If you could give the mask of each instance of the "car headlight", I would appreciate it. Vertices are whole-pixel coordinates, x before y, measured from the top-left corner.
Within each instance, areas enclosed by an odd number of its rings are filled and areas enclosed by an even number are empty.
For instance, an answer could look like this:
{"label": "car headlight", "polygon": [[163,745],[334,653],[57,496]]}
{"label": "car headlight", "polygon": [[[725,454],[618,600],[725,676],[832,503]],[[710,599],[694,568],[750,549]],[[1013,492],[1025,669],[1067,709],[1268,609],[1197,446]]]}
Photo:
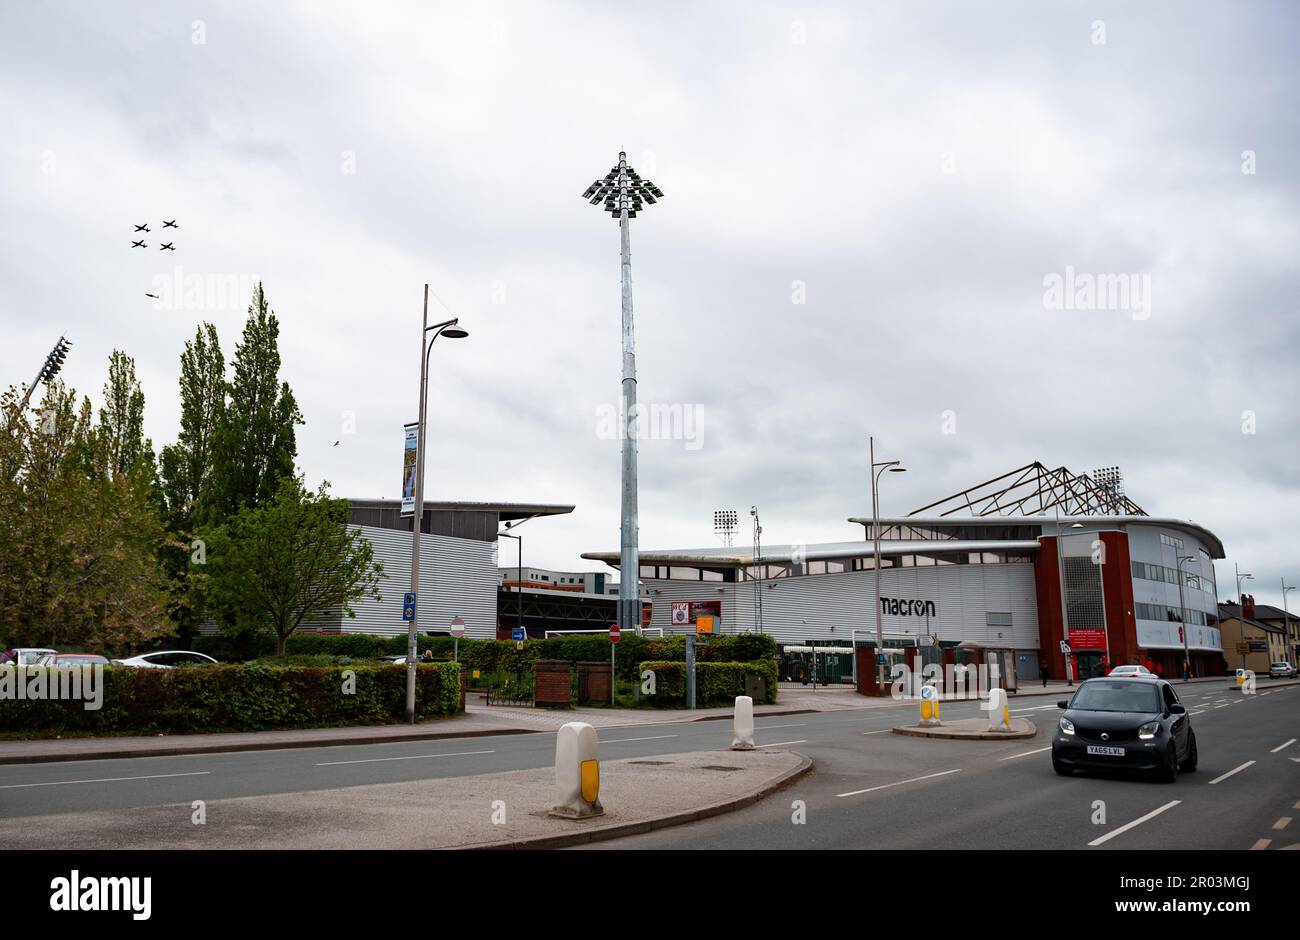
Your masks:
{"label": "car headlight", "polygon": [[1140,739],[1150,739],[1155,737],[1159,729],[1159,721],[1152,721],[1143,725],[1139,728],[1138,735]]}
{"label": "car headlight", "polygon": [[1066,734],[1072,735],[1075,734],[1075,730],[1074,726],[1070,720],[1064,717],[1062,717],[1059,722],[1060,730]]}

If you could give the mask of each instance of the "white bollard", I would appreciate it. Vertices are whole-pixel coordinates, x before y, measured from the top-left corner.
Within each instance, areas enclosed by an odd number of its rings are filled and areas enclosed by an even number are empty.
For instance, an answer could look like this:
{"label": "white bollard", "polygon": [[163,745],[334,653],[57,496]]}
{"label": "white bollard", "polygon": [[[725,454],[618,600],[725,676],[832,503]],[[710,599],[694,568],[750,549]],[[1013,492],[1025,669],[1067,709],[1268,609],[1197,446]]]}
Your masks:
{"label": "white bollard", "polygon": [[748,696],[736,696],[735,703],[733,725],[733,741],[730,749],[737,750],[747,750],[754,749],[754,730],[753,699]]}
{"label": "white bollard", "polygon": [[990,690],[988,703],[989,715],[989,731],[1010,731],[1010,715],[1006,691],[1000,688],[994,688]]}
{"label": "white bollard", "polygon": [[596,730],[589,724],[580,722],[568,722],[558,730],[556,745],[556,780],[558,803],[550,811],[550,815],[568,818],[588,818],[603,815],[604,811],[599,801],[599,767]]}
{"label": "white bollard", "polygon": [[938,691],[934,685],[923,685],[920,691],[920,726],[941,726]]}

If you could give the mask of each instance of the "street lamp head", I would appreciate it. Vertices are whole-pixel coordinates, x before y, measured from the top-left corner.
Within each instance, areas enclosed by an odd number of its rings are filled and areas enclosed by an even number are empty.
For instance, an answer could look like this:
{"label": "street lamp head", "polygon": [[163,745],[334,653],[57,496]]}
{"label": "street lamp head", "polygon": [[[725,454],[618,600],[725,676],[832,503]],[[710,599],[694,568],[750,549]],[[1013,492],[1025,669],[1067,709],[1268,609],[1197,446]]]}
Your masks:
{"label": "street lamp head", "polygon": [[466,330],[458,326],[451,326],[444,329],[440,335],[446,338],[455,339],[460,339],[465,338],[469,335]]}
{"label": "street lamp head", "polygon": [[628,218],[635,218],[637,213],[647,204],[654,205],[664,194],[655,184],[640,177],[635,170],[626,164],[626,152],[620,152],[618,164],[604,177],[593,182],[582,195],[592,205],[603,205],[602,210],[610,213],[613,218],[619,219],[625,210]]}
{"label": "street lamp head", "polygon": [[893,473],[897,473],[906,472],[907,468],[899,466],[889,468],[889,472]]}

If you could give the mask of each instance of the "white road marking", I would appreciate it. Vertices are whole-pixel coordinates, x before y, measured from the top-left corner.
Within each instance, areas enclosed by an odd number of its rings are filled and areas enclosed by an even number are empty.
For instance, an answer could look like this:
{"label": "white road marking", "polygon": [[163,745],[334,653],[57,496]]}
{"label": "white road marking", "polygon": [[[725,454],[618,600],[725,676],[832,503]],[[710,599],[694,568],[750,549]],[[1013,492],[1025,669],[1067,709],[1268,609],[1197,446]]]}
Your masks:
{"label": "white road marking", "polygon": [[1256,763],[1256,761],[1251,760],[1210,781],[1209,784],[1216,784],[1232,776]]}
{"label": "white road marking", "polygon": [[1116,829],[1088,843],[1090,847],[1098,846],[1123,833],[1143,823],[1180,804],[1181,800],[1174,800],[1151,812]]}
{"label": "white road marking", "polygon": [[4,785],[0,789],[29,788],[33,787],[63,785],[97,783],[170,778],[203,775],[207,775],[212,772],[194,772],[111,778],[76,780]]}
{"label": "white road marking", "polygon": [[1265,850],[1271,843],[1272,839],[1259,839],[1251,846],[1251,850]]}
{"label": "white road marking", "polygon": [[1292,820],[1292,817],[1281,817],[1271,828],[1275,830],[1281,830],[1286,828]]}
{"label": "white road marking", "polygon": [[862,734],[867,735],[886,733],[890,733],[893,729],[883,729],[879,730],[869,731]]}
{"label": "white road marking", "polygon": [[1298,739],[1292,738],[1283,744],[1271,750],[1270,753],[1276,753],[1284,749],[1294,743]]}
{"label": "white road marking", "polygon": [[601,741],[597,742],[600,744],[606,744],[625,743],[660,739],[673,738],[679,736],[675,734],[669,734],[667,735],[661,735],[641,737],[629,739],[620,739]]}
{"label": "white road marking", "polygon": [[1223,703],[1223,704],[1212,706],[1215,708],[1230,707],[1228,706],[1234,703]]}
{"label": "white road marking", "polygon": [[905,784],[933,778],[940,777],[960,772],[960,768],[931,774],[896,782],[864,789],[837,794],[837,796],[842,798],[885,789]]}
{"label": "white road marking", "polygon": [[1042,706],[1021,708],[1012,710],[1013,713],[1025,712],[1049,709],[1055,709],[1059,707],[1054,704],[1050,705],[1046,705]]}
{"label": "white road marking", "polygon": [[1040,753],[1052,750],[1050,744],[1049,746],[1030,751],[1020,753],[1001,758],[999,760],[1004,761]]}
{"label": "white road marking", "polygon": [[775,747],[792,745],[804,743],[807,743],[807,739],[795,740],[797,741],[780,742],[768,744],[756,745],[755,749],[771,747]]}
{"label": "white road marking", "polygon": [[435,758],[442,757],[479,755],[495,753],[493,749],[476,751],[404,756],[343,761],[317,763],[315,766],[331,766],[363,763]]}
{"label": "white road marking", "polygon": [[1200,715],[1205,713],[1205,710],[1198,710],[1188,713],[1192,716]]}
{"label": "white road marking", "polygon": [[755,730],[766,730],[782,728],[797,727],[801,727],[806,726],[806,723],[794,723],[790,724],[762,725],[755,725]]}

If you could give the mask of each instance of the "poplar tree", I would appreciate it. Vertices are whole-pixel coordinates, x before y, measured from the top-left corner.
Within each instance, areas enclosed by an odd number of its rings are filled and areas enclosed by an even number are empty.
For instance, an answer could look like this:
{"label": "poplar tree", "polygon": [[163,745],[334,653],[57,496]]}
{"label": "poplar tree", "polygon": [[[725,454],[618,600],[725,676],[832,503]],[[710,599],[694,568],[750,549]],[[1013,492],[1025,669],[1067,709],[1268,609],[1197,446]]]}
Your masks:
{"label": "poplar tree", "polygon": [[282,480],[294,478],[296,454],[296,425],[304,423],[290,386],[279,378],[281,360],[278,348],[279,323],[259,283],[254,292],[241,342],[237,344],[227,402],[218,420],[214,443],[212,473],[205,489],[203,517],[207,525],[217,524],[235,515],[242,508],[263,505],[274,497]]}

